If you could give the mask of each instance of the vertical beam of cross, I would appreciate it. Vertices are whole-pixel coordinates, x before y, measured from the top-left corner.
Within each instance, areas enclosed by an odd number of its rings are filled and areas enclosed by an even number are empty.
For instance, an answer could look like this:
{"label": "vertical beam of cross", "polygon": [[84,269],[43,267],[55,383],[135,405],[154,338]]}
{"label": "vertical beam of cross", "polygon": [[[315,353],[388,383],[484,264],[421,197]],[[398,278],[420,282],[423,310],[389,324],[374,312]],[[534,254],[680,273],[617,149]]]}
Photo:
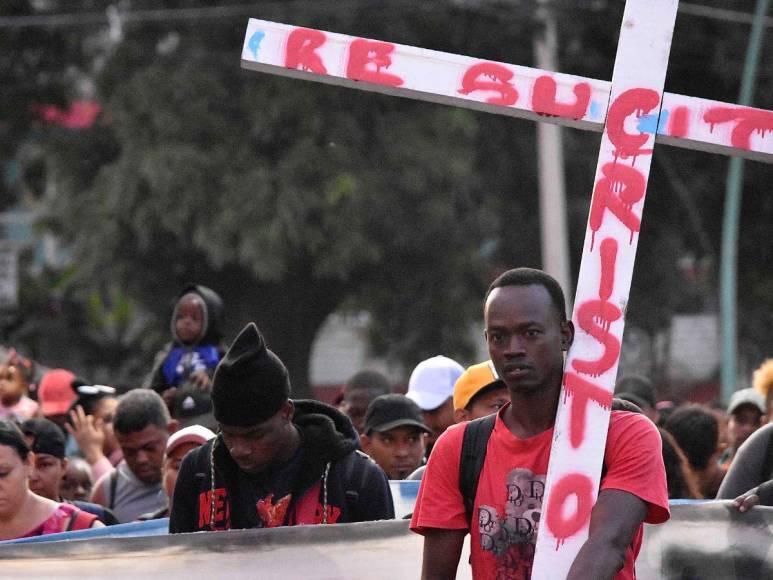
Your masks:
{"label": "vertical beam of cross", "polygon": [[587,538],[591,511],[597,496],[627,305],[654,143],[654,135],[640,132],[638,121],[644,114],[659,117],[678,0],[627,0],[621,29],[610,94],[610,103],[603,133],[581,263],[573,317],[576,330],[575,341],[567,356],[563,392],[556,421],[532,576],[534,580],[565,578],[578,552]]}

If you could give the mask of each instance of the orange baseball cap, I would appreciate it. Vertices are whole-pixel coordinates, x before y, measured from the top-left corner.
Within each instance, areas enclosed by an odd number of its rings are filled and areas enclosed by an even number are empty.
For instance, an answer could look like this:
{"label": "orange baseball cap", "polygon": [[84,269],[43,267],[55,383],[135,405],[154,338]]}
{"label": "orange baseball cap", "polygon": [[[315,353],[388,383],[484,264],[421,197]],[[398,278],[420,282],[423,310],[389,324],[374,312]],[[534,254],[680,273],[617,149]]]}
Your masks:
{"label": "orange baseball cap", "polygon": [[467,406],[474,397],[489,387],[493,387],[500,388],[505,386],[498,376],[490,360],[468,367],[454,384],[453,402],[455,410],[467,408]]}
{"label": "orange baseball cap", "polygon": [[54,369],[44,374],[40,382],[38,388],[38,398],[40,403],[42,414],[46,417],[65,414],[77,397],[76,391],[72,388],[72,381],[76,378],[73,373],[64,369]]}

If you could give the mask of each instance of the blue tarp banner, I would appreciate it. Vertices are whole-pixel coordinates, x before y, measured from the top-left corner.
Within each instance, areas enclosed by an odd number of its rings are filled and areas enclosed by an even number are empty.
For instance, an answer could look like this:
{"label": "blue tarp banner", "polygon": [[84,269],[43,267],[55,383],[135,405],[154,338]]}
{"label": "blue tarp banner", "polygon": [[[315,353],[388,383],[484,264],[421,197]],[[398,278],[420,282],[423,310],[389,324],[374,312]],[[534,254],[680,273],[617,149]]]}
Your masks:
{"label": "blue tarp banner", "polygon": [[[165,535],[167,520],[152,521],[38,538],[36,542],[7,542],[0,545],[0,576],[12,578],[109,578],[115,580],[126,578],[154,578],[194,580],[198,578],[327,579],[398,579],[419,577],[422,557],[422,538],[409,531],[407,520],[332,525],[173,535]],[[638,580],[661,579],[773,579],[773,508],[756,508],[745,514],[736,513],[727,502],[684,503],[672,504],[672,519],[666,525],[645,527],[645,540],[637,562]],[[470,578],[466,545],[456,578]]]}

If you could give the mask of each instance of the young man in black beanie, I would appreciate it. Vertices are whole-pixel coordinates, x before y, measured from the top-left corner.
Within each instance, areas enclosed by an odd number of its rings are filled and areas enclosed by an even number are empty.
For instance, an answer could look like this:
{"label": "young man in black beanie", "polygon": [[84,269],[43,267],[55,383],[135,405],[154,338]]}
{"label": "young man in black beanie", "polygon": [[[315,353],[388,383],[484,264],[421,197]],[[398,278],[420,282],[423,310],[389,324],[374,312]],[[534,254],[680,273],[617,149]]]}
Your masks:
{"label": "young man in black beanie", "polygon": [[287,370],[279,358],[267,348],[256,326],[251,322],[241,332],[218,366],[213,379],[212,402],[220,433],[215,439],[186,455],[181,466],[175,490],[170,525],[170,533],[366,521],[394,518],[394,510],[388,482],[382,470],[358,449],[358,436],[349,419],[333,407],[315,401],[289,400],[290,384]]}

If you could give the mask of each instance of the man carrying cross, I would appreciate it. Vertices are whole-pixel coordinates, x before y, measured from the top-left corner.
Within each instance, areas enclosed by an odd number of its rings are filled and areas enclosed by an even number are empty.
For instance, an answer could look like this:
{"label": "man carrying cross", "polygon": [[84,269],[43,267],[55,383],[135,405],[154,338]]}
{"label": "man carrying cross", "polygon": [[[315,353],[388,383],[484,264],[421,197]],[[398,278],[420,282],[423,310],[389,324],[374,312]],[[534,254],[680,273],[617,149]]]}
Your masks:
{"label": "man carrying cross", "polygon": [[[498,412],[488,443],[473,505],[472,517],[468,520],[460,484],[460,452],[467,422],[452,427],[436,442],[420,488],[410,529],[424,536],[423,578],[455,578],[465,533],[471,533],[472,574],[476,578],[530,578],[560,392],[565,354],[574,339],[574,325],[566,319],[564,295],[558,283],[544,272],[521,267],[502,274],[489,286],[484,307],[485,335],[492,363],[509,390],[510,402]],[[634,578],[634,562],[642,542],[643,522],[658,524],[669,519],[668,498],[660,438],[656,428],[644,415],[622,411],[611,411],[599,497],[591,513],[590,534],[570,569],[569,578]]]}

